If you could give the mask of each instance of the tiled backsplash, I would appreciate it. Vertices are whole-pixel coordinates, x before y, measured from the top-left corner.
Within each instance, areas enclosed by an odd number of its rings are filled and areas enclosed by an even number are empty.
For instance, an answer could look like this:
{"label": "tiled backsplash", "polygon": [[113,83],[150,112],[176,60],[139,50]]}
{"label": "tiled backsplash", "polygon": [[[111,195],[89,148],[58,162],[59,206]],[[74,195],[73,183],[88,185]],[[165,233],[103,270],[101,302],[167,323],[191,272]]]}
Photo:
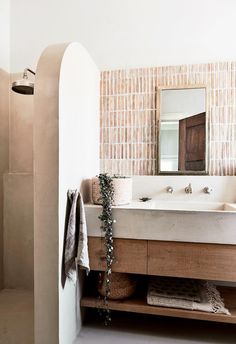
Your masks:
{"label": "tiled backsplash", "polygon": [[217,63],[160,67],[125,70],[105,71],[101,73],[101,91],[100,138],[101,142],[100,149],[100,170],[104,172],[127,175],[154,175],[156,170],[157,156],[156,158],[157,143],[155,118],[156,114],[156,89],[160,86],[175,86],[203,84],[207,86],[207,96],[209,136],[209,174],[214,175],[235,175],[236,159],[236,62],[222,62]]}

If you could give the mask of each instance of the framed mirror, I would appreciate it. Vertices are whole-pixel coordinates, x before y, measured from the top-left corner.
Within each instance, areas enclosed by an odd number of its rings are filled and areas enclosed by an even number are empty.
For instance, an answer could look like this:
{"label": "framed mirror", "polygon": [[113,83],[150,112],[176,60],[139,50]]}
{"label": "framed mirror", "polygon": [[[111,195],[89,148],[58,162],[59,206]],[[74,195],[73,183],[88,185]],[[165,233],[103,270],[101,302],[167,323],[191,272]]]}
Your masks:
{"label": "framed mirror", "polygon": [[157,174],[207,174],[207,97],[207,89],[205,85],[192,86],[185,86],[176,88],[160,87],[157,92],[158,109],[157,113],[158,133],[158,169]]}

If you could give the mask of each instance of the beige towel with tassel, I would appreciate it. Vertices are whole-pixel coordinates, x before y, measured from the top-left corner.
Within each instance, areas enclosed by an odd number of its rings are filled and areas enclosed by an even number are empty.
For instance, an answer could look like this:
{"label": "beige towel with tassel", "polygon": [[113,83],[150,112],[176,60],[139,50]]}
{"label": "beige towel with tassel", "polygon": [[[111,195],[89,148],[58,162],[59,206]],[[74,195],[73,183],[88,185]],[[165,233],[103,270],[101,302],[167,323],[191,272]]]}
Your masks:
{"label": "beige towel with tassel", "polygon": [[87,273],[90,271],[89,262],[88,248],[87,229],[83,199],[81,195],[78,190],[68,190],[67,197],[67,212],[65,224],[64,248],[63,252],[62,273],[62,282],[63,288],[67,278],[75,283],[77,279],[77,271],[78,267],[85,269]]}
{"label": "beige towel with tassel", "polygon": [[87,226],[86,221],[84,206],[84,205],[81,193],[79,199],[79,212],[80,216],[79,229],[79,240],[78,244],[76,262],[79,267],[86,270],[87,274],[89,273],[90,269],[89,263],[88,246]]}

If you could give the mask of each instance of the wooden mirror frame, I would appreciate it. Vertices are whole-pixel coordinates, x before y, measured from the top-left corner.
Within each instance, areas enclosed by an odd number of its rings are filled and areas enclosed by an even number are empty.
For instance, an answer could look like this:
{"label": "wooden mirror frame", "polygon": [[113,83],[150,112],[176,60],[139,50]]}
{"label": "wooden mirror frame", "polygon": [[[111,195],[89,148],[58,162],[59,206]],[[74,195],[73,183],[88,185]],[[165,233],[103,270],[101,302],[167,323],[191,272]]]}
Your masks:
{"label": "wooden mirror frame", "polygon": [[[208,168],[209,170],[209,146],[208,142],[209,136],[208,113],[208,93],[207,84],[188,85],[172,86],[158,86],[156,89],[156,129],[157,147],[156,151],[157,163],[156,174],[159,175],[208,175],[209,173]],[[160,122],[160,118],[161,90],[168,90],[191,89],[198,89],[203,87],[205,90],[205,104],[206,112],[205,135],[205,171],[190,171],[186,170],[182,171],[161,171],[160,168]]]}

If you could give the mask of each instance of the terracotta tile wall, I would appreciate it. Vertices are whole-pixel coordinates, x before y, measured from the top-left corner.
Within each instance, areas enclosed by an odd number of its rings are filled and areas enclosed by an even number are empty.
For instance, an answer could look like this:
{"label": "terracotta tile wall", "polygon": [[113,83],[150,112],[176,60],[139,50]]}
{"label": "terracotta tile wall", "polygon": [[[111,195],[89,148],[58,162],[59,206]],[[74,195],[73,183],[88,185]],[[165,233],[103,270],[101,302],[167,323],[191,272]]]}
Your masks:
{"label": "terracotta tile wall", "polygon": [[158,86],[175,86],[201,84],[206,84],[208,88],[207,94],[209,139],[209,171],[211,175],[235,175],[236,159],[236,62],[223,62],[219,63],[173,66],[126,70],[105,71],[101,73],[100,129],[100,171],[113,174],[136,175],[155,175],[157,161],[156,156],[157,144],[155,115],[156,111],[156,90]]}

